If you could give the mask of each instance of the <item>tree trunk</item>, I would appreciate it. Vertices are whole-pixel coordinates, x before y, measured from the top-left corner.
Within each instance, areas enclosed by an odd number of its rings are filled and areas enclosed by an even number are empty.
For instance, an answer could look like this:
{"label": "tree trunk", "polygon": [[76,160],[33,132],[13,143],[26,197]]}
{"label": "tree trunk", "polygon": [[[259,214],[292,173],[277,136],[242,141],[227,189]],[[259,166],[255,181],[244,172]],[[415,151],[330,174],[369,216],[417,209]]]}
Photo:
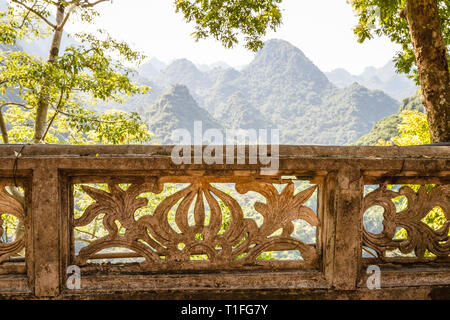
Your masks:
{"label": "tree trunk", "polygon": [[[41,96],[37,104],[37,111],[35,125],[35,130],[33,142],[36,144],[44,142],[42,140],[46,130],[46,126],[49,104],[48,83],[46,86],[45,83],[41,91]],[[55,29],[54,32],[51,46],[48,59],[48,63],[54,63],[59,54],[63,32],[63,28],[59,29]],[[62,23],[64,19],[64,15],[65,7],[61,5],[57,7],[56,24],[58,26]]]}
{"label": "tree trunk", "polygon": [[423,103],[426,107],[432,143],[445,142],[450,142],[450,76],[447,58],[447,51],[443,36],[441,22],[438,9],[438,1],[434,0],[408,0],[405,13],[409,26],[417,64],[423,99]]}
{"label": "tree trunk", "polygon": [[0,109],[0,131],[2,135],[2,139],[4,144],[8,144],[9,142],[8,137],[5,120],[4,119],[1,108]]}

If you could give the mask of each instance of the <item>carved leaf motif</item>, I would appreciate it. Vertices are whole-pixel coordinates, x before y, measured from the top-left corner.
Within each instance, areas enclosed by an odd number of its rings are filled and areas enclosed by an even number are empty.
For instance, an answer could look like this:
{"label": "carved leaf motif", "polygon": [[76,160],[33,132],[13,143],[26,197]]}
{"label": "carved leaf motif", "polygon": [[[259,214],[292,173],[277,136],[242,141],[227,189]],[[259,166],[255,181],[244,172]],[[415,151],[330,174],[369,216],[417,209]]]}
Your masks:
{"label": "carved leaf motif", "polygon": [[[362,211],[362,215],[371,207],[378,205],[384,208],[384,212],[383,231],[377,235],[371,233],[364,229],[363,232],[363,245],[375,250],[381,259],[385,258],[386,251],[390,250],[399,249],[402,253],[407,254],[413,252],[419,258],[423,258],[427,250],[439,257],[445,257],[450,255],[450,241],[448,236],[450,225],[450,203],[449,199],[450,193],[450,185],[436,186],[428,193],[425,186],[421,186],[417,192],[406,186],[401,187],[398,192],[387,189],[387,185],[383,185],[378,189],[365,196]],[[444,212],[446,221],[440,229],[434,230],[422,221],[433,208],[440,207]],[[405,196],[407,200],[407,207],[402,211],[397,213],[392,199],[400,196]],[[393,240],[398,227],[404,228],[407,232],[407,239]]]}
{"label": "carved leaf motif", "polygon": [[280,226],[284,229],[289,229],[293,220],[301,219],[307,221],[311,226],[319,226],[319,221],[315,213],[309,208],[302,205],[313,195],[317,187],[313,186],[301,192],[294,196],[294,184],[290,183],[283,189],[281,195],[271,183],[248,183],[246,184],[240,184],[236,186],[237,191],[243,194],[252,191],[260,192],[267,200],[265,204],[259,202],[255,204],[255,209],[264,217],[264,223],[260,230],[261,234],[269,236],[280,228]]}
{"label": "carved leaf motif", "polygon": [[[146,246],[136,240],[143,234],[143,230],[139,228],[134,218],[134,214],[136,210],[147,205],[148,200],[144,198],[137,198],[141,193],[152,192],[158,193],[162,191],[156,179],[154,182],[139,184],[132,185],[125,191],[117,185],[112,184],[108,184],[109,192],[86,186],[81,187],[90,197],[96,201],[87,208],[79,219],[74,219],[74,226],[79,227],[85,226],[91,223],[99,214],[104,214],[103,225],[109,234],[105,237],[99,239],[80,250],[77,260],[81,263],[85,263],[90,256],[104,249],[117,246],[129,249],[141,254],[149,260],[154,260],[159,257],[152,252],[150,252]],[[126,230],[125,237],[117,235],[119,231],[115,221],[119,221]]]}
{"label": "carved leaf motif", "polygon": [[[280,195],[271,183],[257,183],[250,185],[237,185],[236,189],[242,192],[255,189],[267,198],[267,204],[258,203],[254,206],[264,217],[263,227],[259,228],[254,220],[245,218],[242,209],[237,201],[226,193],[214,187],[208,182],[200,178],[194,178],[189,186],[165,198],[155,209],[152,215],[145,215],[136,221],[134,217],[135,211],[147,205],[147,200],[137,196],[145,192],[142,185],[131,185],[126,192],[115,185],[109,185],[109,193],[91,187],[83,186],[83,190],[97,202],[88,207],[80,218],[74,221],[75,226],[83,226],[88,224],[100,214],[104,214],[103,223],[109,234],[85,247],[79,252],[76,262],[81,265],[85,264],[89,258],[105,248],[122,247],[130,249],[144,257],[146,261],[141,264],[141,268],[160,268],[182,269],[196,263],[190,260],[191,255],[206,254],[208,258],[208,264],[212,266],[223,266],[249,264],[255,263],[260,253],[280,245],[284,245],[300,251],[304,259],[316,263],[317,255],[314,247],[309,246],[290,236],[293,231],[292,220],[303,219],[316,227],[319,223],[313,211],[303,205],[315,191],[315,186],[294,195],[294,186],[290,183]],[[221,232],[224,213],[219,201],[225,205],[230,214],[229,225]],[[117,220],[127,229],[124,235],[119,235],[115,222]],[[171,211],[175,209],[175,228],[168,222]],[[283,235],[276,237],[268,237],[279,228],[283,229]],[[162,189],[147,186],[146,189],[158,194]],[[206,223],[206,203],[209,209],[210,222]],[[188,221],[192,207],[193,220]],[[245,252],[245,258],[236,259]]]}
{"label": "carved leaf motif", "polygon": [[[287,185],[280,194],[271,183],[250,182],[236,185],[236,190],[242,194],[252,191],[262,194],[266,199],[266,204],[258,202],[254,206],[256,211],[260,213],[264,219],[263,223],[254,239],[258,245],[253,249],[254,253],[253,256],[258,255],[272,247],[279,245],[294,245],[301,253],[304,260],[317,261],[317,253],[315,249],[290,236],[294,230],[293,220],[303,219],[313,226],[319,226],[319,221],[317,215],[309,208],[302,205],[309,200],[317,188],[317,186],[310,187],[294,196],[294,185],[292,182]],[[275,232],[281,228],[282,234],[276,237],[269,237]]]}
{"label": "carved leaf motif", "polygon": [[[0,213],[6,213],[12,215],[16,217],[23,223],[25,219],[25,212],[23,204],[6,191],[6,185],[0,185]],[[8,258],[20,252],[25,246],[25,242],[23,234],[20,238],[10,243],[0,243],[0,263],[4,262]],[[0,236],[3,235],[3,222],[0,218]]]}
{"label": "carved leaf motif", "polygon": [[24,220],[24,209],[22,204],[10,194],[6,191],[6,185],[1,185],[0,183],[0,211],[3,213],[7,213],[15,216],[20,219]]}
{"label": "carved leaf motif", "polygon": [[110,192],[107,192],[87,186],[82,186],[83,190],[92,198],[97,201],[87,208],[82,216],[75,221],[76,226],[84,226],[90,223],[100,214],[105,214],[105,218],[103,220],[105,227],[111,235],[115,235],[118,231],[118,226],[114,223],[118,219],[126,229],[132,229],[134,222],[134,212],[147,204],[148,200],[143,198],[135,199],[139,194],[132,191],[125,191],[116,185],[108,185]]}

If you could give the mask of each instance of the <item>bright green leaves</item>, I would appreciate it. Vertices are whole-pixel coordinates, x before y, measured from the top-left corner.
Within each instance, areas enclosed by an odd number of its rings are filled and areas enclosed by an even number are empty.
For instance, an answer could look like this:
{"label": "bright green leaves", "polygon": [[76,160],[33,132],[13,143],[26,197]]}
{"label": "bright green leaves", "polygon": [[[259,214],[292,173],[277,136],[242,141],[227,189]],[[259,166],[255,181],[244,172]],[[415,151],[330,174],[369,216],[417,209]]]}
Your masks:
{"label": "bright green leaves", "polygon": [[265,35],[268,27],[274,30],[281,24],[281,12],[279,6],[280,0],[175,0],[176,11],[183,13],[184,17],[187,22],[195,22],[195,31],[193,34],[196,40],[202,39],[211,36],[220,41],[225,47],[230,48],[238,43],[238,37],[240,32],[245,38],[245,47],[253,51],[260,49],[264,45],[260,38]]}
{"label": "bright green leaves", "polygon": [[[357,25],[354,30],[359,42],[363,42],[376,36],[386,36],[392,41],[400,45],[402,49],[394,58],[397,69],[400,73],[405,73],[413,77],[418,81],[416,62],[408,23],[406,19],[400,15],[400,11],[406,7],[406,0],[347,0],[353,7],[359,20]],[[443,33],[447,46],[450,46],[450,2],[447,0],[438,0]],[[450,62],[450,54],[448,58]]]}
{"label": "bright green leaves", "polygon": [[400,136],[392,139],[396,145],[404,146],[413,145],[417,145],[430,144],[431,140],[429,128],[426,114],[420,112],[414,111],[404,110],[400,116],[404,122],[399,126]]}
{"label": "bright green leaves", "polygon": [[[100,115],[83,106],[92,104],[97,100],[122,102],[127,95],[144,94],[149,91],[149,87],[137,85],[129,79],[134,72],[123,64],[128,63],[138,65],[146,57],[131,49],[127,43],[116,40],[100,29],[96,35],[85,33],[75,34],[81,44],[67,47],[60,55],[46,61],[21,51],[11,51],[19,48],[7,47],[20,39],[35,36],[47,37],[49,34],[42,30],[50,30],[55,34],[64,28],[64,24],[71,16],[80,17],[83,22],[91,23],[98,14],[93,8],[95,2],[79,1],[21,0],[16,0],[7,12],[0,13],[0,43],[5,51],[0,51],[0,105],[7,105],[2,108],[11,143],[31,143],[33,139],[33,132],[36,120],[36,110],[44,103],[49,115],[44,119],[46,131],[42,142],[53,143],[88,144],[93,143],[113,144],[132,143],[144,143],[150,140],[148,129],[137,114],[127,114],[116,110]],[[65,16],[60,25],[56,25],[51,14],[60,4],[66,7]]]}
{"label": "bright green leaves", "polygon": [[79,108],[73,108],[70,114],[65,113],[65,120],[69,127],[76,131],[80,135],[84,138],[83,144],[89,144],[89,141],[102,144],[128,144],[145,143],[150,141],[150,135],[146,124],[142,123],[140,116],[136,113],[127,113],[119,111],[109,111],[99,115],[94,112]]}
{"label": "bright green leaves", "polygon": [[[45,137],[45,143],[58,144],[89,145],[87,144],[138,144],[150,142],[150,135],[146,124],[142,122],[139,116],[134,113],[129,114],[119,111],[110,111],[100,115],[92,111],[86,110],[80,107],[73,107],[70,112],[59,112],[57,117],[55,117],[56,110],[51,110],[48,123],[49,129]],[[12,105],[8,107],[4,113],[5,118],[9,128],[8,132],[11,143],[30,143],[33,137],[34,131],[33,127],[35,115],[35,110],[25,110],[21,107]]]}
{"label": "bright green leaves", "polygon": [[21,8],[9,6],[8,10],[0,11],[0,44],[12,45],[16,44],[17,41],[22,39],[29,40],[46,37],[49,35],[49,30],[47,26],[40,23],[39,17],[27,11],[21,10]]}
{"label": "bright green leaves", "polygon": [[131,49],[127,43],[123,41],[119,41],[111,37],[105,30],[99,29],[96,35],[88,33],[77,33],[73,36],[78,39],[82,43],[91,50],[98,51],[106,51],[113,55],[120,56],[122,59],[139,65],[146,57],[146,56],[138,52]]}
{"label": "bright green leaves", "polygon": [[16,43],[17,40],[23,37],[23,31],[15,27],[18,22],[16,18],[12,14],[11,9],[7,11],[0,11],[0,43],[8,45],[12,45]]}
{"label": "bright green leaves", "polygon": [[389,141],[380,140],[378,145],[385,146],[389,146],[394,144],[400,146],[406,146],[417,145],[430,144],[431,140],[429,128],[426,114],[416,111],[404,110],[400,116],[402,119],[402,123],[399,127],[399,131],[400,135],[393,138]]}
{"label": "bright green leaves", "polygon": [[17,106],[10,106],[6,109],[3,109],[3,115],[7,124],[8,128],[9,143],[15,144],[16,143],[31,143],[34,132],[33,125],[34,125],[33,116],[35,116],[35,112],[26,110]]}
{"label": "bright green leaves", "polygon": [[[36,96],[41,90],[43,81],[47,73],[51,71],[45,63],[40,59],[20,51],[4,51],[0,53],[0,94],[8,90],[17,92],[17,93],[27,104],[32,105],[36,102]],[[0,101],[3,99],[0,95]]]}
{"label": "bright green leaves", "polygon": [[[120,102],[122,95],[144,94],[148,92],[149,88],[145,86],[139,86],[131,81],[129,78],[133,71],[105,54],[111,47],[113,40],[109,41],[100,41],[96,40],[87,46],[81,46],[77,47],[73,46],[67,48],[62,56],[55,63],[59,69],[63,71],[63,75],[68,80],[63,84],[68,85],[70,89],[90,94],[92,97],[104,100],[114,100]],[[118,43],[119,49],[117,50],[124,60],[131,61],[135,61],[143,58],[140,54],[132,51],[123,43]]]}

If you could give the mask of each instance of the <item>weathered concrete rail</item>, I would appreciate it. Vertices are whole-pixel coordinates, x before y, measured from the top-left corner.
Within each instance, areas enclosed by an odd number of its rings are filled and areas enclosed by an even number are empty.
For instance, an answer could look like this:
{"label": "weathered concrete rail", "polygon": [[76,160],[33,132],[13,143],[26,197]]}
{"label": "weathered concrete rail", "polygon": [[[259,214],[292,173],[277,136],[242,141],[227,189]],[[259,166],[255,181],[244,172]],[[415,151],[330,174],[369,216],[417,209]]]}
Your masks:
{"label": "weathered concrete rail", "polygon": [[[1,145],[0,150],[0,213],[16,217],[24,227],[24,233],[0,244],[0,294],[2,298],[47,299],[133,298],[156,299],[209,298],[222,299],[269,298],[304,299],[429,299],[450,298],[450,146],[407,147],[351,147],[283,146],[270,148],[266,158],[252,158],[252,147],[239,155],[235,149],[223,150],[227,158],[221,163],[201,162],[199,148],[191,148],[192,164],[176,164],[171,156],[173,147],[147,146],[17,146]],[[75,248],[75,231],[100,218],[107,233],[79,249]],[[240,202],[234,198],[237,193],[245,195],[256,192],[265,198],[265,203],[251,203],[264,220],[259,225],[244,215]],[[363,225],[363,214],[374,205],[384,208],[383,232],[371,234]],[[161,195],[166,184],[179,184],[181,189],[162,199],[149,215],[137,216],[137,211],[148,206],[142,194]],[[294,220],[303,220],[317,229],[316,243],[305,243],[292,236]],[[293,261],[257,259],[262,252],[299,251],[302,259]],[[436,207],[442,211],[447,222],[439,229],[432,229],[421,220]],[[68,267],[74,265],[81,269],[81,287],[72,289],[67,286]],[[368,266],[380,267],[381,288],[367,286]],[[78,208],[73,197],[75,187],[88,195],[93,202],[86,208]],[[316,213],[303,205],[314,193],[318,199]],[[293,185],[298,180],[308,180],[314,186],[298,191]],[[132,259],[128,262],[102,264],[94,263],[96,259]],[[393,239],[398,228],[406,228],[407,239]],[[400,211],[392,200],[401,197],[408,200]],[[421,185],[416,188],[390,189],[393,184]],[[219,189],[220,183],[233,187],[236,193],[231,194]],[[267,156],[276,170],[263,171],[267,166]],[[371,193],[365,192],[365,185],[378,185]],[[363,248],[373,253],[371,258],[362,257]],[[229,226],[223,227],[225,210],[229,216]],[[179,230],[174,230],[168,222],[172,216]],[[192,260],[195,255],[207,256],[206,260]],[[128,250],[110,252],[110,248],[124,248]],[[273,185],[286,186],[281,193]],[[24,191],[23,199],[15,193]],[[107,184],[108,188],[101,189],[100,184]],[[76,209],[83,212],[75,217]]]}

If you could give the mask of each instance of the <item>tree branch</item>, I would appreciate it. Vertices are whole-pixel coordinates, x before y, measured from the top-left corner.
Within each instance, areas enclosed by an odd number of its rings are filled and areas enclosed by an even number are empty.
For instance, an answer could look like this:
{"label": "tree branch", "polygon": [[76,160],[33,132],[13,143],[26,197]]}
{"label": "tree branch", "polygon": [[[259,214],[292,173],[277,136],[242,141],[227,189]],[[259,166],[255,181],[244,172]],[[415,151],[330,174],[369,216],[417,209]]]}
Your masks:
{"label": "tree branch", "polygon": [[89,0],[74,0],[70,1],[65,1],[66,6],[67,5],[81,6],[82,8],[93,7],[103,2],[109,1],[113,1],[111,0],[98,0],[93,2],[89,2]]}
{"label": "tree branch", "polygon": [[32,107],[30,107],[26,105],[21,103],[8,102],[1,104],[0,105],[0,112],[2,108],[9,105],[19,106],[25,108],[25,109],[30,110],[34,108]]}
{"label": "tree branch", "polygon": [[43,14],[38,11],[34,10],[33,7],[30,7],[23,3],[19,0],[10,0],[13,2],[19,5],[20,5],[36,15],[40,18],[46,23],[50,26],[55,29],[57,28],[57,26],[49,21]]}
{"label": "tree branch", "polygon": [[[78,115],[69,113],[59,110],[59,113],[67,117],[77,118],[82,120],[94,122],[98,123],[109,124],[116,124],[126,122],[126,120],[112,121],[99,120],[99,119],[89,117],[89,116]],[[55,111],[57,110],[54,107]]]}
{"label": "tree branch", "polygon": [[76,9],[77,5],[75,4],[73,4],[69,9],[66,15],[63,20],[56,28],[58,30],[62,30],[67,22],[72,12]]}
{"label": "tree branch", "polygon": [[64,91],[62,91],[60,95],[60,97],[54,114],[51,119],[45,132],[42,138],[42,141],[44,141],[46,136],[48,133],[54,121],[59,113],[62,106],[62,103],[64,95]]}
{"label": "tree branch", "polygon": [[26,105],[19,103],[9,102],[4,103],[0,104],[0,131],[2,135],[2,139],[4,144],[8,144],[9,142],[8,134],[7,131],[6,126],[6,122],[3,116],[2,109],[6,106],[11,105],[20,106],[24,108],[29,110],[33,108],[29,107],[26,106]]}
{"label": "tree branch", "polygon": [[97,1],[91,3],[88,1],[84,1],[86,2],[80,5],[85,8],[88,7],[93,7],[103,2],[110,1],[112,0],[97,0]]}
{"label": "tree branch", "polygon": [[[31,11],[29,10],[24,17],[20,26],[18,26],[18,29],[21,29],[25,24],[26,20],[27,20],[29,15]],[[35,1],[32,7],[33,9],[35,5],[36,5],[37,1]]]}

